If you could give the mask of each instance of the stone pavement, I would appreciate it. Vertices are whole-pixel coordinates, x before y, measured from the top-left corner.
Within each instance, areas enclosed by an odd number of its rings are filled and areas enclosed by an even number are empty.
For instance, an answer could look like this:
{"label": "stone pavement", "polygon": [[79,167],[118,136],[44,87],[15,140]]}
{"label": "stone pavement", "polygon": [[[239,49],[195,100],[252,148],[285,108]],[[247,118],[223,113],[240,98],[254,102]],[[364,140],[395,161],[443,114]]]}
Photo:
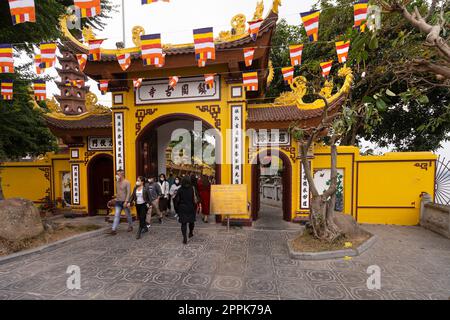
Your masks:
{"label": "stone pavement", "polygon": [[[380,226],[366,225],[366,229],[380,237],[377,243],[364,254],[349,261],[333,260],[312,262],[291,260],[288,255],[286,240],[296,235],[296,230],[258,230],[254,228],[236,228],[228,232],[220,225],[198,222],[195,235],[186,246],[182,245],[179,227],[176,221],[170,220],[161,225],[156,225],[140,240],[135,240],[135,234],[125,232],[126,225],[122,224],[116,237],[105,235],[72,243],[48,252],[26,257],[0,265],[0,299],[325,299],[448,299],[450,295],[450,240],[419,227]],[[66,270],[69,265],[78,265],[81,269],[81,290],[70,290],[66,288]],[[367,267],[375,264],[381,268],[381,290],[367,290]]]}

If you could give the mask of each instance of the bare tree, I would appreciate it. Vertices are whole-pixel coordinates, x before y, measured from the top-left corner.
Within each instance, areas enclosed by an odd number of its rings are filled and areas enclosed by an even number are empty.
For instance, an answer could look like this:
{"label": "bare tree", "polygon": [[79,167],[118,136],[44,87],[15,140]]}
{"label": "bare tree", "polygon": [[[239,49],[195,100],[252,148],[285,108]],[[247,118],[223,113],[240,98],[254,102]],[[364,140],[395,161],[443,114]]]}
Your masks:
{"label": "bare tree", "polygon": [[424,15],[421,14],[417,6],[413,6],[412,13],[407,7],[411,0],[377,0],[383,9],[389,12],[398,12],[418,30],[427,36],[424,45],[435,49],[438,55],[439,59],[435,61],[427,58],[413,59],[409,67],[410,71],[421,72],[426,72],[435,74],[438,79],[450,79],[450,51],[449,38],[444,38],[446,35],[446,28],[449,24],[445,16],[449,7],[449,0],[432,0],[428,12]]}

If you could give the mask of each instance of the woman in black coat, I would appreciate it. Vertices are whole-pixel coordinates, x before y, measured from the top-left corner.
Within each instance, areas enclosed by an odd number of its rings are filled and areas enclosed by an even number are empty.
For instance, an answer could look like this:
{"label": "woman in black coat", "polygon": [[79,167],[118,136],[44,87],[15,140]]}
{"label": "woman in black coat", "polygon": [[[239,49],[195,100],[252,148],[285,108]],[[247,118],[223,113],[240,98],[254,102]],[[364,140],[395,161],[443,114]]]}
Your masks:
{"label": "woman in black coat", "polygon": [[181,186],[176,195],[176,201],[178,209],[179,221],[181,224],[181,229],[183,237],[183,244],[187,244],[187,225],[189,225],[189,239],[193,236],[194,225],[196,218],[196,214],[195,210],[197,195],[194,187],[192,186],[190,176],[185,176],[182,181]]}

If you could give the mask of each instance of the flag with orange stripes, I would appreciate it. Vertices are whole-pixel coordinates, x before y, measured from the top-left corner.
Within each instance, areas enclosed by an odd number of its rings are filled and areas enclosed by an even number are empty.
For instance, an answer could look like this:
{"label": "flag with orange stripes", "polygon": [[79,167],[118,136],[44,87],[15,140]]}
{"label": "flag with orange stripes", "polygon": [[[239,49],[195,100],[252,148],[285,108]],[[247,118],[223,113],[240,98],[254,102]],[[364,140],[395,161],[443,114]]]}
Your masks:
{"label": "flag with orange stripes", "polygon": [[144,66],[148,66],[153,65],[157,66],[162,64],[164,66],[164,60],[162,47],[161,42],[161,34],[151,34],[147,35],[141,35],[140,40],[141,38],[141,57],[143,61]]}
{"label": "flag with orange stripes", "polygon": [[207,60],[215,60],[215,48],[213,34],[213,27],[208,27],[206,28],[194,29],[193,31],[195,52],[196,59],[199,67],[204,67]]}
{"label": "flag with orange stripes", "polygon": [[247,73],[243,73],[243,84],[245,87],[247,91],[258,91],[258,76],[257,72],[251,72]]}
{"label": "flag with orange stripes", "polygon": [[256,48],[254,47],[243,48],[244,54],[244,58],[246,67],[250,67],[252,64],[254,57],[254,53]]}
{"label": "flag with orange stripes", "polygon": [[206,74],[204,75],[205,79],[205,82],[207,89],[212,89],[214,86],[214,80],[215,74]]}
{"label": "flag with orange stripes", "polygon": [[143,78],[139,78],[137,79],[133,79],[133,87],[136,89],[140,88],[142,84]]}
{"label": "flag with orange stripes", "polygon": [[0,93],[2,97],[3,100],[12,100],[13,98],[13,80],[11,79],[2,79],[1,82],[0,88]]}
{"label": "flag with orange stripes", "polygon": [[12,21],[13,25],[26,22],[36,22],[35,7],[34,0],[8,0],[9,4]]}
{"label": "flag with orange stripes", "polygon": [[44,80],[36,80],[33,83],[34,95],[37,101],[44,101],[46,98],[46,84]]}
{"label": "flag with orange stripes", "polygon": [[49,68],[54,66],[55,62],[56,53],[57,45],[56,43],[43,43],[40,45],[41,63],[41,68],[44,69]]}
{"label": "flag with orange stripes", "polygon": [[131,63],[131,54],[129,53],[121,53],[116,55],[117,59],[118,62],[123,71],[125,71],[130,67]]}
{"label": "flag with orange stripes", "polygon": [[175,88],[179,80],[179,77],[177,76],[173,76],[169,77],[169,87],[173,89]]}
{"label": "flag with orange stripes", "polygon": [[289,46],[290,58],[291,62],[291,66],[294,66],[301,65],[302,55],[303,48],[303,44],[298,44],[300,45],[293,45]]}
{"label": "flag with orange stripes", "polygon": [[107,93],[108,89],[109,81],[107,80],[100,80],[99,83],[99,88],[101,92],[103,95]]}
{"label": "flag with orange stripes", "polygon": [[344,63],[347,61],[350,44],[350,41],[339,41],[335,43],[336,49],[337,54],[339,63]]}
{"label": "flag with orange stripes", "polygon": [[79,65],[80,72],[83,72],[85,68],[87,61],[88,57],[87,54],[76,54],[77,60],[79,64]]}
{"label": "flag with orange stripes", "polygon": [[331,60],[326,62],[320,63],[320,65],[322,69],[322,76],[326,78],[329,74],[331,70],[332,64],[333,61]]}
{"label": "flag with orange stripes", "polygon": [[145,4],[149,4],[157,2],[170,2],[170,0],[141,0],[141,4],[143,5]]}
{"label": "flag with orange stripes", "polygon": [[42,75],[43,71],[41,67],[41,63],[42,63],[41,59],[41,55],[40,54],[36,54],[34,60],[35,64],[36,74],[40,75],[41,73]]}
{"label": "flag with orange stripes", "polygon": [[310,42],[314,42],[318,40],[319,21],[320,11],[318,10],[314,10],[312,11],[300,13],[302,21],[306,31],[307,37],[308,35]]}
{"label": "flag with orange stripes", "polygon": [[97,61],[101,60],[101,46],[104,40],[105,39],[95,39],[93,40],[88,40],[89,50],[89,61]]}
{"label": "flag with orange stripes", "polygon": [[354,4],[354,27],[358,29],[361,33],[365,31],[366,24],[365,22],[367,18],[368,12],[368,0],[360,0]]}
{"label": "flag with orange stripes", "polygon": [[13,48],[11,44],[0,44],[0,73],[14,73],[14,65],[13,52]]}
{"label": "flag with orange stripes", "polygon": [[282,68],[282,72],[284,81],[289,84],[292,84],[294,76],[294,67],[292,66],[288,67],[286,67]]}
{"label": "flag with orange stripes", "polygon": [[74,5],[80,9],[81,17],[85,18],[88,17],[93,17],[99,15],[101,12],[101,1],[99,0],[74,0]]}
{"label": "flag with orange stripes", "polygon": [[263,21],[262,19],[257,19],[259,20],[250,21],[248,22],[249,26],[249,32],[250,36],[253,41],[256,41],[261,26]]}

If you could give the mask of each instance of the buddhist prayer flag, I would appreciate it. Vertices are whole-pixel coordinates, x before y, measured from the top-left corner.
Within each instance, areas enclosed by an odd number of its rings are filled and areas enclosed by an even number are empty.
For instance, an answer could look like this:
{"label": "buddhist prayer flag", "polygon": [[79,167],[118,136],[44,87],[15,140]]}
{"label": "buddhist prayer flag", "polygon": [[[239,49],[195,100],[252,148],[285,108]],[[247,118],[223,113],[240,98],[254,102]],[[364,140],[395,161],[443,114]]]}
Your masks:
{"label": "buddhist prayer flag", "polygon": [[214,60],[215,58],[215,49],[213,35],[213,30],[212,26],[207,28],[193,29],[195,51],[196,59],[198,62],[199,67],[204,67],[207,59]]}
{"label": "buddhist prayer flag", "polygon": [[80,72],[83,72],[85,68],[87,61],[88,57],[87,54],[76,54],[77,59],[79,64],[80,70]]}
{"label": "buddhist prayer flag", "polygon": [[100,0],[74,0],[74,5],[79,8],[81,13],[81,17],[93,17],[100,14],[101,12],[101,5]]}
{"label": "buddhist prayer flag", "polygon": [[13,25],[26,22],[36,22],[35,11],[35,7],[34,0],[8,0],[9,2],[11,16]]}
{"label": "buddhist prayer flag", "polygon": [[249,24],[249,34],[253,41],[256,41],[259,31],[263,21],[262,19],[257,19],[259,20],[256,20],[248,22]]}
{"label": "buddhist prayer flag", "polygon": [[294,76],[294,67],[292,66],[288,67],[286,67],[282,68],[282,71],[283,77],[286,83],[291,84],[292,84]]}
{"label": "buddhist prayer flag", "polygon": [[141,88],[141,86],[143,79],[144,78],[140,78],[136,79],[133,79],[133,85],[135,89],[138,89],[140,86]]}
{"label": "buddhist prayer flag", "polygon": [[35,62],[36,74],[40,75],[41,73],[42,75],[43,71],[41,67],[41,63],[42,63],[41,59],[41,55],[40,54],[36,54],[35,57]]}
{"label": "buddhist prayer flag", "polygon": [[149,35],[141,35],[141,54],[143,61],[144,65],[147,66],[153,65],[157,66],[161,64],[164,65],[164,60],[162,47],[161,42],[161,34],[151,34]]}
{"label": "buddhist prayer flag", "polygon": [[341,41],[335,42],[337,54],[339,63],[345,63],[347,60],[350,44],[350,41],[345,41],[347,42]]}
{"label": "buddhist prayer flag", "polygon": [[117,58],[118,62],[123,71],[127,70],[131,64],[131,54],[129,53],[123,53],[115,55],[117,56]]}
{"label": "buddhist prayer flag", "polygon": [[2,80],[1,81],[1,88],[0,92],[3,100],[12,100],[13,98],[13,80],[11,79],[4,79]]}
{"label": "buddhist prayer flag", "polygon": [[46,84],[44,80],[35,80],[33,84],[34,93],[36,100],[40,101],[44,101],[46,98]]}
{"label": "buddhist prayer flag", "polygon": [[326,78],[329,74],[331,70],[332,65],[332,61],[328,61],[326,62],[320,63],[320,65],[322,69],[322,76]]}
{"label": "buddhist prayer flag", "polygon": [[354,4],[354,27],[356,27],[359,31],[364,32],[365,30],[366,24],[362,22],[364,22],[367,18],[368,8],[368,0],[360,0]]}
{"label": "buddhist prayer flag", "polygon": [[305,13],[300,13],[306,32],[307,36],[308,36],[311,42],[317,41],[318,39],[319,21],[320,11],[318,10],[313,10],[315,11],[303,12]]}
{"label": "buddhist prayer flag", "polygon": [[89,60],[92,61],[97,61],[101,60],[101,46],[104,39],[95,39],[93,40],[88,40],[89,48]]}
{"label": "buddhist prayer flag", "polygon": [[147,4],[149,4],[157,2],[170,2],[170,0],[141,0],[142,5]]}
{"label": "buddhist prayer flag", "polygon": [[13,53],[13,49],[11,44],[0,44],[0,73],[14,73],[14,64]]}
{"label": "buddhist prayer flag", "polygon": [[208,89],[212,89],[214,86],[214,80],[215,74],[206,74],[204,75],[205,77],[205,82],[206,86]]}
{"label": "buddhist prayer flag", "polygon": [[169,77],[169,87],[174,89],[176,86],[179,80],[179,77],[177,76],[171,76],[173,77]]}
{"label": "buddhist prayer flag", "polygon": [[162,58],[158,64],[156,64],[156,67],[160,68],[164,66],[165,62],[165,58],[166,54],[164,53],[163,52]]}
{"label": "buddhist prayer flag", "polygon": [[55,60],[57,45],[56,43],[43,43],[40,45],[41,57],[41,68],[43,69],[53,67],[55,63]]}
{"label": "buddhist prayer flag", "polygon": [[298,44],[300,45],[293,45],[289,46],[289,48],[291,64],[293,66],[301,65],[301,61],[303,48],[303,44]]}
{"label": "buddhist prayer flag", "polygon": [[247,91],[258,91],[258,76],[257,72],[251,72],[247,73],[243,73],[243,83],[246,88]]}
{"label": "buddhist prayer flag", "polygon": [[246,67],[250,67],[252,64],[254,56],[255,48],[256,47],[251,47],[247,48],[243,48],[244,54],[245,63]]}
{"label": "buddhist prayer flag", "polygon": [[99,86],[100,90],[103,95],[107,93],[108,89],[108,87],[109,81],[107,80],[100,80],[99,82]]}

